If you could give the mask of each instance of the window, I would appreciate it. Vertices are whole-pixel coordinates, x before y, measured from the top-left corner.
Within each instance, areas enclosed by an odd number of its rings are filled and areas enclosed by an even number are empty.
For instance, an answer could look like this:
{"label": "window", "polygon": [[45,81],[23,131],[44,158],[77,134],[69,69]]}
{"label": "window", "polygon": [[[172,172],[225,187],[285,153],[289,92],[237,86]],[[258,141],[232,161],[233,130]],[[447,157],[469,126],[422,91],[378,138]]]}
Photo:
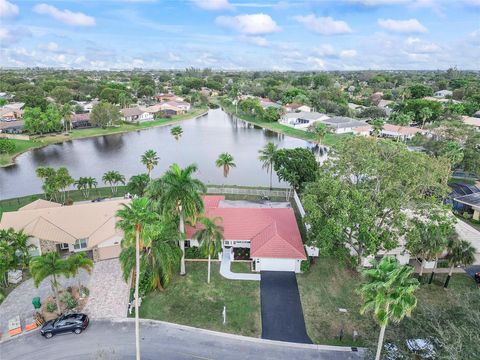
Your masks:
{"label": "window", "polygon": [[63,243],[61,244],[60,245],[60,249],[65,250],[69,248],[69,244],[67,243]]}
{"label": "window", "polygon": [[87,239],[77,239],[74,245],[74,249],[77,250],[85,249],[87,246]]}

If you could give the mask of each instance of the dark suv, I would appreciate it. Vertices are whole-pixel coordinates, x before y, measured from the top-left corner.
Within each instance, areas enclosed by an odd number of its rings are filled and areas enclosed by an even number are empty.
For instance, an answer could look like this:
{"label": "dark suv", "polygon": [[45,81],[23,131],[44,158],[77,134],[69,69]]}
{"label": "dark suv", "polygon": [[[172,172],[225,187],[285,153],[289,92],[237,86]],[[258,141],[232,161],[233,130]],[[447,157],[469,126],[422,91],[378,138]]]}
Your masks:
{"label": "dark suv", "polygon": [[43,325],[40,331],[42,335],[46,338],[51,338],[53,335],[61,333],[72,332],[76,334],[80,334],[84,330],[85,330],[89,323],[89,319],[87,315],[79,313],[75,313],[73,314],[66,314],[61,316],[54,320],[50,320]]}

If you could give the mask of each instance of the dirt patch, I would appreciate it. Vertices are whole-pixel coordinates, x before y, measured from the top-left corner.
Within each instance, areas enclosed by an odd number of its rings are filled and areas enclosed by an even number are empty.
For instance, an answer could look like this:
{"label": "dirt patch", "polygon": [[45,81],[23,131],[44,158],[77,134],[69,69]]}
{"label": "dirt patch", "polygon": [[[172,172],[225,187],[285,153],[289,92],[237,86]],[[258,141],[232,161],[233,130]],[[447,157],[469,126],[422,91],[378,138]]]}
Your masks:
{"label": "dirt patch", "polygon": [[80,312],[82,311],[88,300],[88,297],[81,297],[80,293],[79,288],[75,286],[76,287],[70,287],[62,291],[59,291],[59,295],[60,299],[61,299],[65,293],[70,293],[76,301],[77,305],[72,309],[68,309],[66,304],[61,300],[60,301],[60,307],[61,305],[60,311],[56,310],[52,312],[47,310],[47,304],[52,303],[56,304],[55,298],[51,295],[47,297],[45,301],[41,305],[40,312],[46,321],[54,319],[58,317],[58,313],[63,313],[67,311]]}

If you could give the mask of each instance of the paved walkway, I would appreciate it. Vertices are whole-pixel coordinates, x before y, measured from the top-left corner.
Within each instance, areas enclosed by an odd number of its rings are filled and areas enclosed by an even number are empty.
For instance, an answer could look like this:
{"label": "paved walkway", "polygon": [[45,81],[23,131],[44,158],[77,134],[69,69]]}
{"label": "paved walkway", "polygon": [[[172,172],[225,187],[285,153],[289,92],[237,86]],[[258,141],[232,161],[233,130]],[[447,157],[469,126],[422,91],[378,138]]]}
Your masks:
{"label": "paved walkway", "polygon": [[312,344],[311,340],[308,336],[306,330],[302,306],[295,273],[293,272],[269,271],[262,271],[260,287],[261,295],[262,338],[265,339]]}
{"label": "paved walkway", "polygon": [[260,281],[260,274],[242,273],[235,273],[230,270],[231,264],[231,254],[232,248],[224,248],[223,250],[222,259],[220,267],[220,274],[224,277],[228,279],[235,280],[247,280]]}
{"label": "paved walkway", "polygon": [[127,317],[127,311],[129,299],[129,284],[123,280],[121,267],[118,258],[96,262],[92,274],[89,287],[90,291],[88,302],[84,310],[91,318],[123,318]]}
{"label": "paved walkway", "polygon": [[[29,324],[35,311],[32,304],[32,299],[35,297],[40,297],[42,304],[48,296],[53,294],[50,283],[50,278],[47,278],[40,284],[38,288],[35,287],[31,278],[22,283],[14,289],[0,305],[0,332],[3,334],[2,337],[8,336],[8,320],[18,315],[20,316],[22,328],[24,328],[26,319]],[[82,285],[89,287],[89,274],[83,270],[80,270],[79,277],[71,278],[68,279],[62,276],[58,280],[61,287],[66,287],[78,284],[78,279],[80,279]]]}

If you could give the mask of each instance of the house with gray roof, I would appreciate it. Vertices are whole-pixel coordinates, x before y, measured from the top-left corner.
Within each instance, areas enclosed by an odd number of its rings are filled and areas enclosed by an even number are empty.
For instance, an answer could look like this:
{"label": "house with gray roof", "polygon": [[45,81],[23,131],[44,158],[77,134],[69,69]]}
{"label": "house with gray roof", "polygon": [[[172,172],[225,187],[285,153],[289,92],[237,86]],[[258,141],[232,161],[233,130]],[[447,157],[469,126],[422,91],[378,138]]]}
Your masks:
{"label": "house with gray roof", "polygon": [[285,125],[303,130],[305,130],[312,124],[316,122],[324,120],[330,118],[325,114],[314,112],[291,112],[287,113],[281,117],[280,122]]}
{"label": "house with gray roof", "polygon": [[336,117],[327,118],[320,121],[325,124],[331,128],[335,134],[349,133],[353,133],[355,128],[363,127],[367,125],[367,122],[357,120],[349,117],[335,116]]}

